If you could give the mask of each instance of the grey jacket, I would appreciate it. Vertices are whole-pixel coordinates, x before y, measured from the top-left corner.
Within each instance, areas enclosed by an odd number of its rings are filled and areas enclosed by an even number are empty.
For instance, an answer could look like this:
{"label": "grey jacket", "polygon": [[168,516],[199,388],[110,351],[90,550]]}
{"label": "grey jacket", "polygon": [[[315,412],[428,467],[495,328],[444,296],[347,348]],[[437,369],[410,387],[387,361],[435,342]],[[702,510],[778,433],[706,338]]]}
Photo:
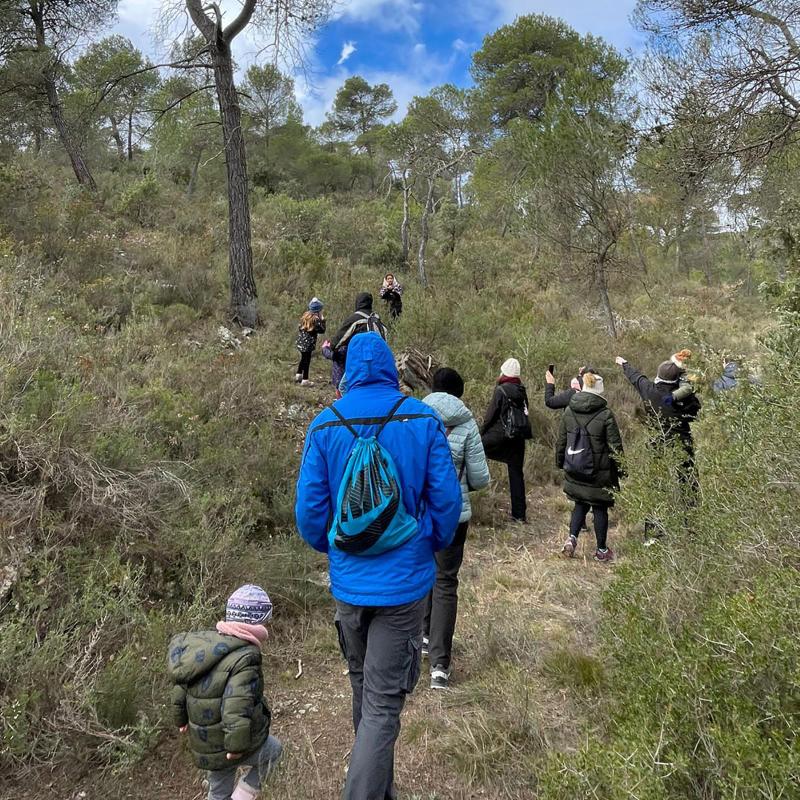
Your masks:
{"label": "grey jacket", "polygon": [[462,495],[462,510],[459,520],[459,524],[471,520],[472,512],[469,492],[486,487],[489,483],[490,475],[478,427],[471,412],[459,398],[443,392],[438,392],[428,395],[422,401],[438,412],[447,430],[450,449],[457,472],[460,476]]}

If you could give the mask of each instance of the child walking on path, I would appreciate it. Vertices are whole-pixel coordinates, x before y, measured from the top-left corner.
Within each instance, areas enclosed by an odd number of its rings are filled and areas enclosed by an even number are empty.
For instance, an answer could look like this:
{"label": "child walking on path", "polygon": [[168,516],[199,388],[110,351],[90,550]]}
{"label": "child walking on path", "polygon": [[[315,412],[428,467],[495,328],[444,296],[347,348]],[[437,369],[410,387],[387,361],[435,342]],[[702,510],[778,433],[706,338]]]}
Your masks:
{"label": "child walking on path", "polygon": [[589,510],[592,509],[596,538],[595,561],[610,562],[614,557],[613,551],[606,545],[609,521],[608,510],[615,504],[612,490],[619,488],[620,471],[616,460],[623,454],[622,440],[617,422],[604,397],[604,380],[599,374],[585,373],[582,390],[574,394],[562,418],[556,453],[556,466],[565,471],[564,493],[575,503],[570,522],[570,534],[561,552],[568,557],[574,556],[580,531],[584,528]]}
{"label": "child walking on path", "polygon": [[[184,733],[188,732],[190,749],[197,767],[208,770],[209,800],[253,800],[281,756],[282,744],[270,734],[271,713],[263,695],[263,683],[261,646],[269,636],[265,625],[272,617],[272,604],[266,592],[258,586],[246,585],[236,590],[227,601],[225,620],[217,623],[215,630],[186,632],[174,636],[169,645],[168,668],[173,684],[171,703],[174,724]],[[249,768],[236,785],[237,769],[241,766]]]}
{"label": "child walking on path", "polygon": [[296,344],[301,356],[295,381],[303,386],[312,386],[313,382],[309,381],[309,373],[312,354],[316,348],[318,335],[326,332],[326,321],[323,314],[323,303],[315,297],[310,301],[307,311],[301,316]]}

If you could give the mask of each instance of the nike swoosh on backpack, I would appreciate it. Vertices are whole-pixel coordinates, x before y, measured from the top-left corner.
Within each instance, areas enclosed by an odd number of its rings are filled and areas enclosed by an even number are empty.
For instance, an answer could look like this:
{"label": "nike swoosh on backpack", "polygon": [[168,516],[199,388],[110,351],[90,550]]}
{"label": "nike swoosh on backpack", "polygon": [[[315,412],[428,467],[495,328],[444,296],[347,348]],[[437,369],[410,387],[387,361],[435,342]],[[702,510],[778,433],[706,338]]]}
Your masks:
{"label": "nike swoosh on backpack", "polygon": [[583,448],[579,450],[574,450],[570,448],[567,449],[567,454],[570,455],[576,455],[580,453],[584,452],[585,448]]}

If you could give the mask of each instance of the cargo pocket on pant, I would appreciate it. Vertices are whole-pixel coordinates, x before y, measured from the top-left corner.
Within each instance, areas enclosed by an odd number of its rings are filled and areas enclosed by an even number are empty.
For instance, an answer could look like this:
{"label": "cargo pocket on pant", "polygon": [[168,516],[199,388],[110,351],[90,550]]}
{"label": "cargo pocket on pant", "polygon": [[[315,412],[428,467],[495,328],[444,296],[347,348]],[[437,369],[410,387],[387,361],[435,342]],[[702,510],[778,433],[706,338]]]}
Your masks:
{"label": "cargo pocket on pant", "polygon": [[420,677],[421,667],[421,644],[420,637],[413,637],[408,640],[407,648],[408,646],[409,663],[406,671],[405,682],[402,689],[407,693],[411,693],[416,686]]}

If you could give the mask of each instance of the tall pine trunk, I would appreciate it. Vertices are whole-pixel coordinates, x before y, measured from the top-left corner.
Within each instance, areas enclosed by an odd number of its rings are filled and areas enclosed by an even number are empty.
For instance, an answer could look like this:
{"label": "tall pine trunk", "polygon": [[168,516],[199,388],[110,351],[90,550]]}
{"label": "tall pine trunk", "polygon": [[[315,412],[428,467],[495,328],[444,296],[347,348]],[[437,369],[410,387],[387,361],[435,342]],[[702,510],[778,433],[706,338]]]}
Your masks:
{"label": "tall pine trunk", "polygon": [[421,234],[418,255],[418,269],[420,281],[423,287],[428,287],[428,282],[426,268],[426,253],[429,237],[430,230],[429,221],[433,206],[433,198],[435,187],[435,177],[428,178],[428,188],[425,205],[423,211],[421,222]]}
{"label": "tall pine trunk", "polygon": [[218,38],[210,48],[221,117],[226,165],[229,215],[229,267],[232,316],[240,325],[254,328],[258,322],[257,293],[254,279],[246,154],[246,150],[241,121],[241,111],[234,80],[233,62],[230,46]]}
{"label": "tall pine trunk", "polygon": [[116,146],[119,160],[121,161],[125,161],[125,148],[119,129],[119,124],[115,117],[109,117],[112,137]]}
{"label": "tall pine trunk", "polygon": [[407,171],[404,169],[402,179],[403,207],[403,217],[401,227],[402,263],[407,264],[409,255],[410,245],[410,201],[411,187],[408,182],[408,178]]}
{"label": "tall pine trunk", "polygon": [[614,313],[612,308],[608,291],[608,285],[607,272],[605,262],[601,259],[596,266],[595,279],[598,291],[606,320],[606,326],[609,334],[612,338],[616,339],[618,335]]}
{"label": "tall pine trunk", "polygon": [[[70,130],[63,113],[63,107],[60,99],[56,82],[55,64],[49,60],[47,65],[42,72],[42,79],[51,117],[63,146],[70,160],[75,175],[79,184],[95,192],[96,184],[87,165],[81,149]],[[46,54],[47,50],[43,11],[38,7],[32,8],[31,15],[35,30],[37,49],[42,55]]]}

